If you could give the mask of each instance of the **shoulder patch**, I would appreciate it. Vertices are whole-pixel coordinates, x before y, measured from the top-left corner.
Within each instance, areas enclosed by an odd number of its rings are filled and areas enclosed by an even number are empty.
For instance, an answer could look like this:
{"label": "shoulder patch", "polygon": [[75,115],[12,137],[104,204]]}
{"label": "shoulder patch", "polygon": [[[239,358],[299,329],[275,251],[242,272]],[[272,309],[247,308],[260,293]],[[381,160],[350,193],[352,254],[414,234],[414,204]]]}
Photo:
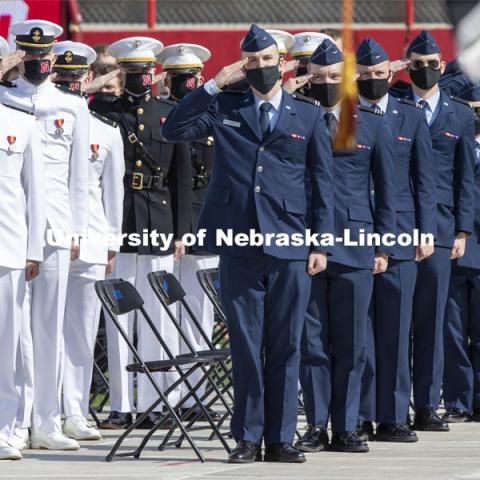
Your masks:
{"label": "shoulder patch", "polygon": [[382,110],[374,108],[365,106],[363,105],[359,105],[359,110],[362,111],[368,112],[376,115],[383,116],[384,114]]}
{"label": "shoulder patch", "polygon": [[321,107],[321,103],[319,101],[309,97],[296,93],[294,93],[293,95],[292,93],[292,98],[296,100],[301,101],[312,104],[313,105],[317,107]]}
{"label": "shoulder patch", "polygon": [[407,98],[397,97],[396,100],[400,103],[402,103],[408,105],[413,106],[419,109],[423,110],[422,106],[412,100]]}
{"label": "shoulder patch", "polygon": [[471,106],[469,102],[468,101],[458,97],[454,96],[450,96],[450,98],[454,101],[465,105],[471,108]]}
{"label": "shoulder patch", "polygon": [[0,86],[7,88],[16,88],[16,85],[12,82],[5,80],[0,80]]}
{"label": "shoulder patch", "polygon": [[34,113],[8,104],[2,103],[2,105],[8,108],[24,113],[28,115],[34,116]]}
{"label": "shoulder patch", "polygon": [[103,122],[113,127],[118,127],[118,124],[114,121],[92,110],[90,110],[90,113],[96,118]]}

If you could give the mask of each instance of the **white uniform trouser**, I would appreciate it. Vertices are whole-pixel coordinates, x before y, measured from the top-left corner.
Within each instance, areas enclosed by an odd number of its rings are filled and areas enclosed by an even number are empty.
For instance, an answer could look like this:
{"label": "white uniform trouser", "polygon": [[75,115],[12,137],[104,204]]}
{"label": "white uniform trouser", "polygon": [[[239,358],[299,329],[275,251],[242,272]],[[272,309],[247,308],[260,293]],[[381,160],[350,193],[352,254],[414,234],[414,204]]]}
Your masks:
{"label": "white uniform trouser", "polygon": [[[212,303],[204,292],[197,278],[196,273],[199,270],[217,268],[219,263],[219,257],[212,255],[186,255],[180,259],[179,273],[178,278],[182,286],[186,293],[185,299],[187,303],[200,323],[203,329],[210,339],[212,335],[214,322],[214,311]],[[187,312],[182,307],[181,312],[181,319],[182,329],[185,333],[188,339],[196,351],[208,349],[207,344],[191,320]],[[199,369],[190,375],[189,380],[192,387],[196,385],[204,373]],[[191,353],[182,340],[180,343],[180,353]],[[185,402],[184,407],[190,407],[194,405],[195,401],[191,398]],[[201,398],[205,389],[204,384],[197,392],[198,396]],[[182,384],[182,398],[188,393],[187,387]]]}
{"label": "white uniform trouser", "polygon": [[63,386],[63,406],[66,417],[79,416],[87,417],[89,406],[89,397],[93,368],[95,343],[98,329],[101,305],[95,291],[94,285],[96,281],[104,279],[106,265],[86,263],[78,259],[71,264],[68,282],[65,315],[65,364]]}
{"label": "white uniform trouser", "polygon": [[[174,260],[172,255],[163,256],[141,255],[130,253],[118,253],[116,261],[115,270],[110,278],[120,278],[133,284],[139,292],[144,301],[144,306],[174,356],[179,352],[179,340],[178,333],[148,283],[147,274],[151,272],[164,270],[171,273],[173,269]],[[133,376],[125,370],[126,365],[132,362],[132,357],[125,342],[121,337],[106,313],[105,313],[108,353],[110,400],[112,411],[127,412],[133,412]],[[144,361],[168,359],[143,317],[139,313],[137,323],[138,352]],[[159,397],[145,375],[139,374],[137,378],[137,412],[144,412]],[[160,388],[164,391],[178,379],[178,375],[174,373],[156,373],[154,377]],[[133,334],[134,313],[119,316],[119,322],[132,340]],[[180,397],[180,389],[176,388],[168,398],[173,405],[177,403]],[[161,410],[161,404],[156,410]]]}
{"label": "white uniform trouser", "polygon": [[0,439],[7,441],[14,432],[19,399],[15,382],[16,356],[23,313],[23,304],[25,292],[25,284],[24,271],[0,267],[0,360],[1,364],[0,369]]}
{"label": "white uniform trouser", "polygon": [[20,331],[19,345],[17,351],[16,374],[15,379],[19,398],[19,402],[17,416],[17,427],[24,429],[31,427],[34,393],[34,370],[33,343],[31,327],[30,304],[30,286],[33,282],[28,282],[26,287]]}
{"label": "white uniform trouser", "polygon": [[44,249],[44,261],[41,267],[39,276],[34,279],[31,288],[31,319],[34,361],[35,391],[33,404],[32,431],[42,433],[61,432],[61,394],[63,379],[64,351],[64,317],[66,293],[70,263],[70,250],[47,245]]}

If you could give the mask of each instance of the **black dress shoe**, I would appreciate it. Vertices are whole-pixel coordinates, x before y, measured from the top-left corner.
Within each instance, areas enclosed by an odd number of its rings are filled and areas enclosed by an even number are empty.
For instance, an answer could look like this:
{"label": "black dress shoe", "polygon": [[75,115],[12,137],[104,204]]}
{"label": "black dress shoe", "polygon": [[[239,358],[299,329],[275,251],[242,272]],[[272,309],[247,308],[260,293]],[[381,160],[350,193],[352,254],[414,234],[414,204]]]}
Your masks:
{"label": "black dress shoe", "polygon": [[442,415],[442,419],[448,423],[461,423],[466,422],[471,420],[471,415],[463,410],[456,408],[447,408],[443,416]]}
{"label": "black dress shoe", "polygon": [[[194,409],[186,408],[181,408],[179,411],[179,415],[183,421],[187,421],[188,422],[192,420],[200,414],[197,421],[206,421],[206,418],[199,408],[195,407]],[[219,413],[215,411],[210,408],[206,408],[207,411],[212,420],[219,420],[221,417]]]}
{"label": "black dress shoe", "polygon": [[107,430],[119,430],[127,428],[132,424],[133,419],[132,414],[128,412],[124,413],[116,411],[112,411],[107,418],[100,423],[99,428]]}
{"label": "black dress shoe", "polygon": [[410,429],[407,425],[388,423],[381,423],[377,425],[375,439],[376,441],[385,442],[401,442],[405,443],[410,442],[415,442],[419,440],[415,432]]}
{"label": "black dress shoe", "polygon": [[358,453],[364,453],[369,451],[368,443],[360,438],[358,436],[355,432],[342,432],[338,433],[333,433],[330,448],[331,450],[339,452]]}
{"label": "black dress shoe", "polygon": [[[159,412],[152,412],[138,425],[137,425],[136,429],[149,430],[159,423],[163,419],[166,414]],[[170,416],[169,419],[164,422],[160,428],[160,430],[170,430],[174,426],[175,422]],[[137,413],[137,420],[143,413]]]}
{"label": "black dress shoe", "polygon": [[228,459],[228,463],[251,463],[262,460],[261,450],[261,446],[254,442],[240,440],[230,454]]}
{"label": "black dress shoe", "polygon": [[471,417],[471,420],[474,422],[480,422],[480,409],[473,409],[473,413]]}
{"label": "black dress shoe", "polygon": [[307,461],[303,453],[288,443],[284,442],[283,443],[273,444],[266,445],[264,460],[266,462],[295,463],[303,463]]}
{"label": "black dress shoe", "polygon": [[418,409],[415,415],[415,418],[413,426],[413,430],[422,431],[447,432],[450,431],[448,423],[440,418],[437,414],[434,409]]}
{"label": "black dress shoe", "polygon": [[373,441],[374,439],[374,431],[373,422],[369,421],[361,421],[357,426],[356,435],[362,440],[366,442],[369,441]]}
{"label": "black dress shoe", "polygon": [[329,443],[329,439],[327,430],[325,427],[321,426],[308,425],[306,433],[295,443],[294,447],[300,451],[308,453],[319,452],[327,449]]}

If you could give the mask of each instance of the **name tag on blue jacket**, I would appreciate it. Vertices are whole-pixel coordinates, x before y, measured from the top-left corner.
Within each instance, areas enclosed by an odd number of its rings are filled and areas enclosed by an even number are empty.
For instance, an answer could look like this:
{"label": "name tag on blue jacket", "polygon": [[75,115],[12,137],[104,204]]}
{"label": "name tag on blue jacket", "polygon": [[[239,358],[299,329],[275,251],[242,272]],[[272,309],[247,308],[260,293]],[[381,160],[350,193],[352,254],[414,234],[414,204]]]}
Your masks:
{"label": "name tag on blue jacket", "polygon": [[240,128],[242,123],[227,119],[224,119],[222,123],[226,125],[231,126],[236,128]]}

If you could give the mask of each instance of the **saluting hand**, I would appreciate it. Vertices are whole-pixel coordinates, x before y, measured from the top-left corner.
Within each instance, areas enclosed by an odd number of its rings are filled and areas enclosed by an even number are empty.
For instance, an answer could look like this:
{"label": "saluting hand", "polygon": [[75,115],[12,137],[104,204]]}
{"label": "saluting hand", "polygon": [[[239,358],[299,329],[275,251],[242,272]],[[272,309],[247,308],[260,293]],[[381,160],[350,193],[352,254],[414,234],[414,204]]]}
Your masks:
{"label": "saluting hand", "polygon": [[385,253],[381,252],[377,252],[375,255],[373,274],[375,275],[376,274],[383,273],[387,270],[388,266],[388,255]]}
{"label": "saluting hand", "polygon": [[244,79],[245,78],[245,74],[242,69],[249,59],[244,58],[230,65],[223,68],[214,78],[216,83],[217,87],[221,89],[227,85],[235,83]]}
{"label": "saluting hand", "polygon": [[85,89],[85,93],[90,94],[94,93],[98,91],[107,83],[112,79],[120,74],[118,69],[97,77],[91,81]]}
{"label": "saluting hand", "polygon": [[30,260],[27,260],[25,270],[25,279],[27,282],[35,278],[39,273],[39,262]]}
{"label": "saluting hand", "polygon": [[284,90],[291,94],[298,90],[300,88],[307,84],[312,77],[314,75],[310,74],[305,75],[293,78],[291,78],[285,82],[282,86]]}
{"label": "saluting hand", "polygon": [[2,79],[5,74],[10,70],[18,65],[22,60],[25,52],[19,49],[18,51],[11,53],[4,57],[0,63],[0,79]]}
{"label": "saluting hand", "polygon": [[308,263],[308,273],[313,276],[327,269],[327,254],[323,252],[311,252],[309,256]]}

